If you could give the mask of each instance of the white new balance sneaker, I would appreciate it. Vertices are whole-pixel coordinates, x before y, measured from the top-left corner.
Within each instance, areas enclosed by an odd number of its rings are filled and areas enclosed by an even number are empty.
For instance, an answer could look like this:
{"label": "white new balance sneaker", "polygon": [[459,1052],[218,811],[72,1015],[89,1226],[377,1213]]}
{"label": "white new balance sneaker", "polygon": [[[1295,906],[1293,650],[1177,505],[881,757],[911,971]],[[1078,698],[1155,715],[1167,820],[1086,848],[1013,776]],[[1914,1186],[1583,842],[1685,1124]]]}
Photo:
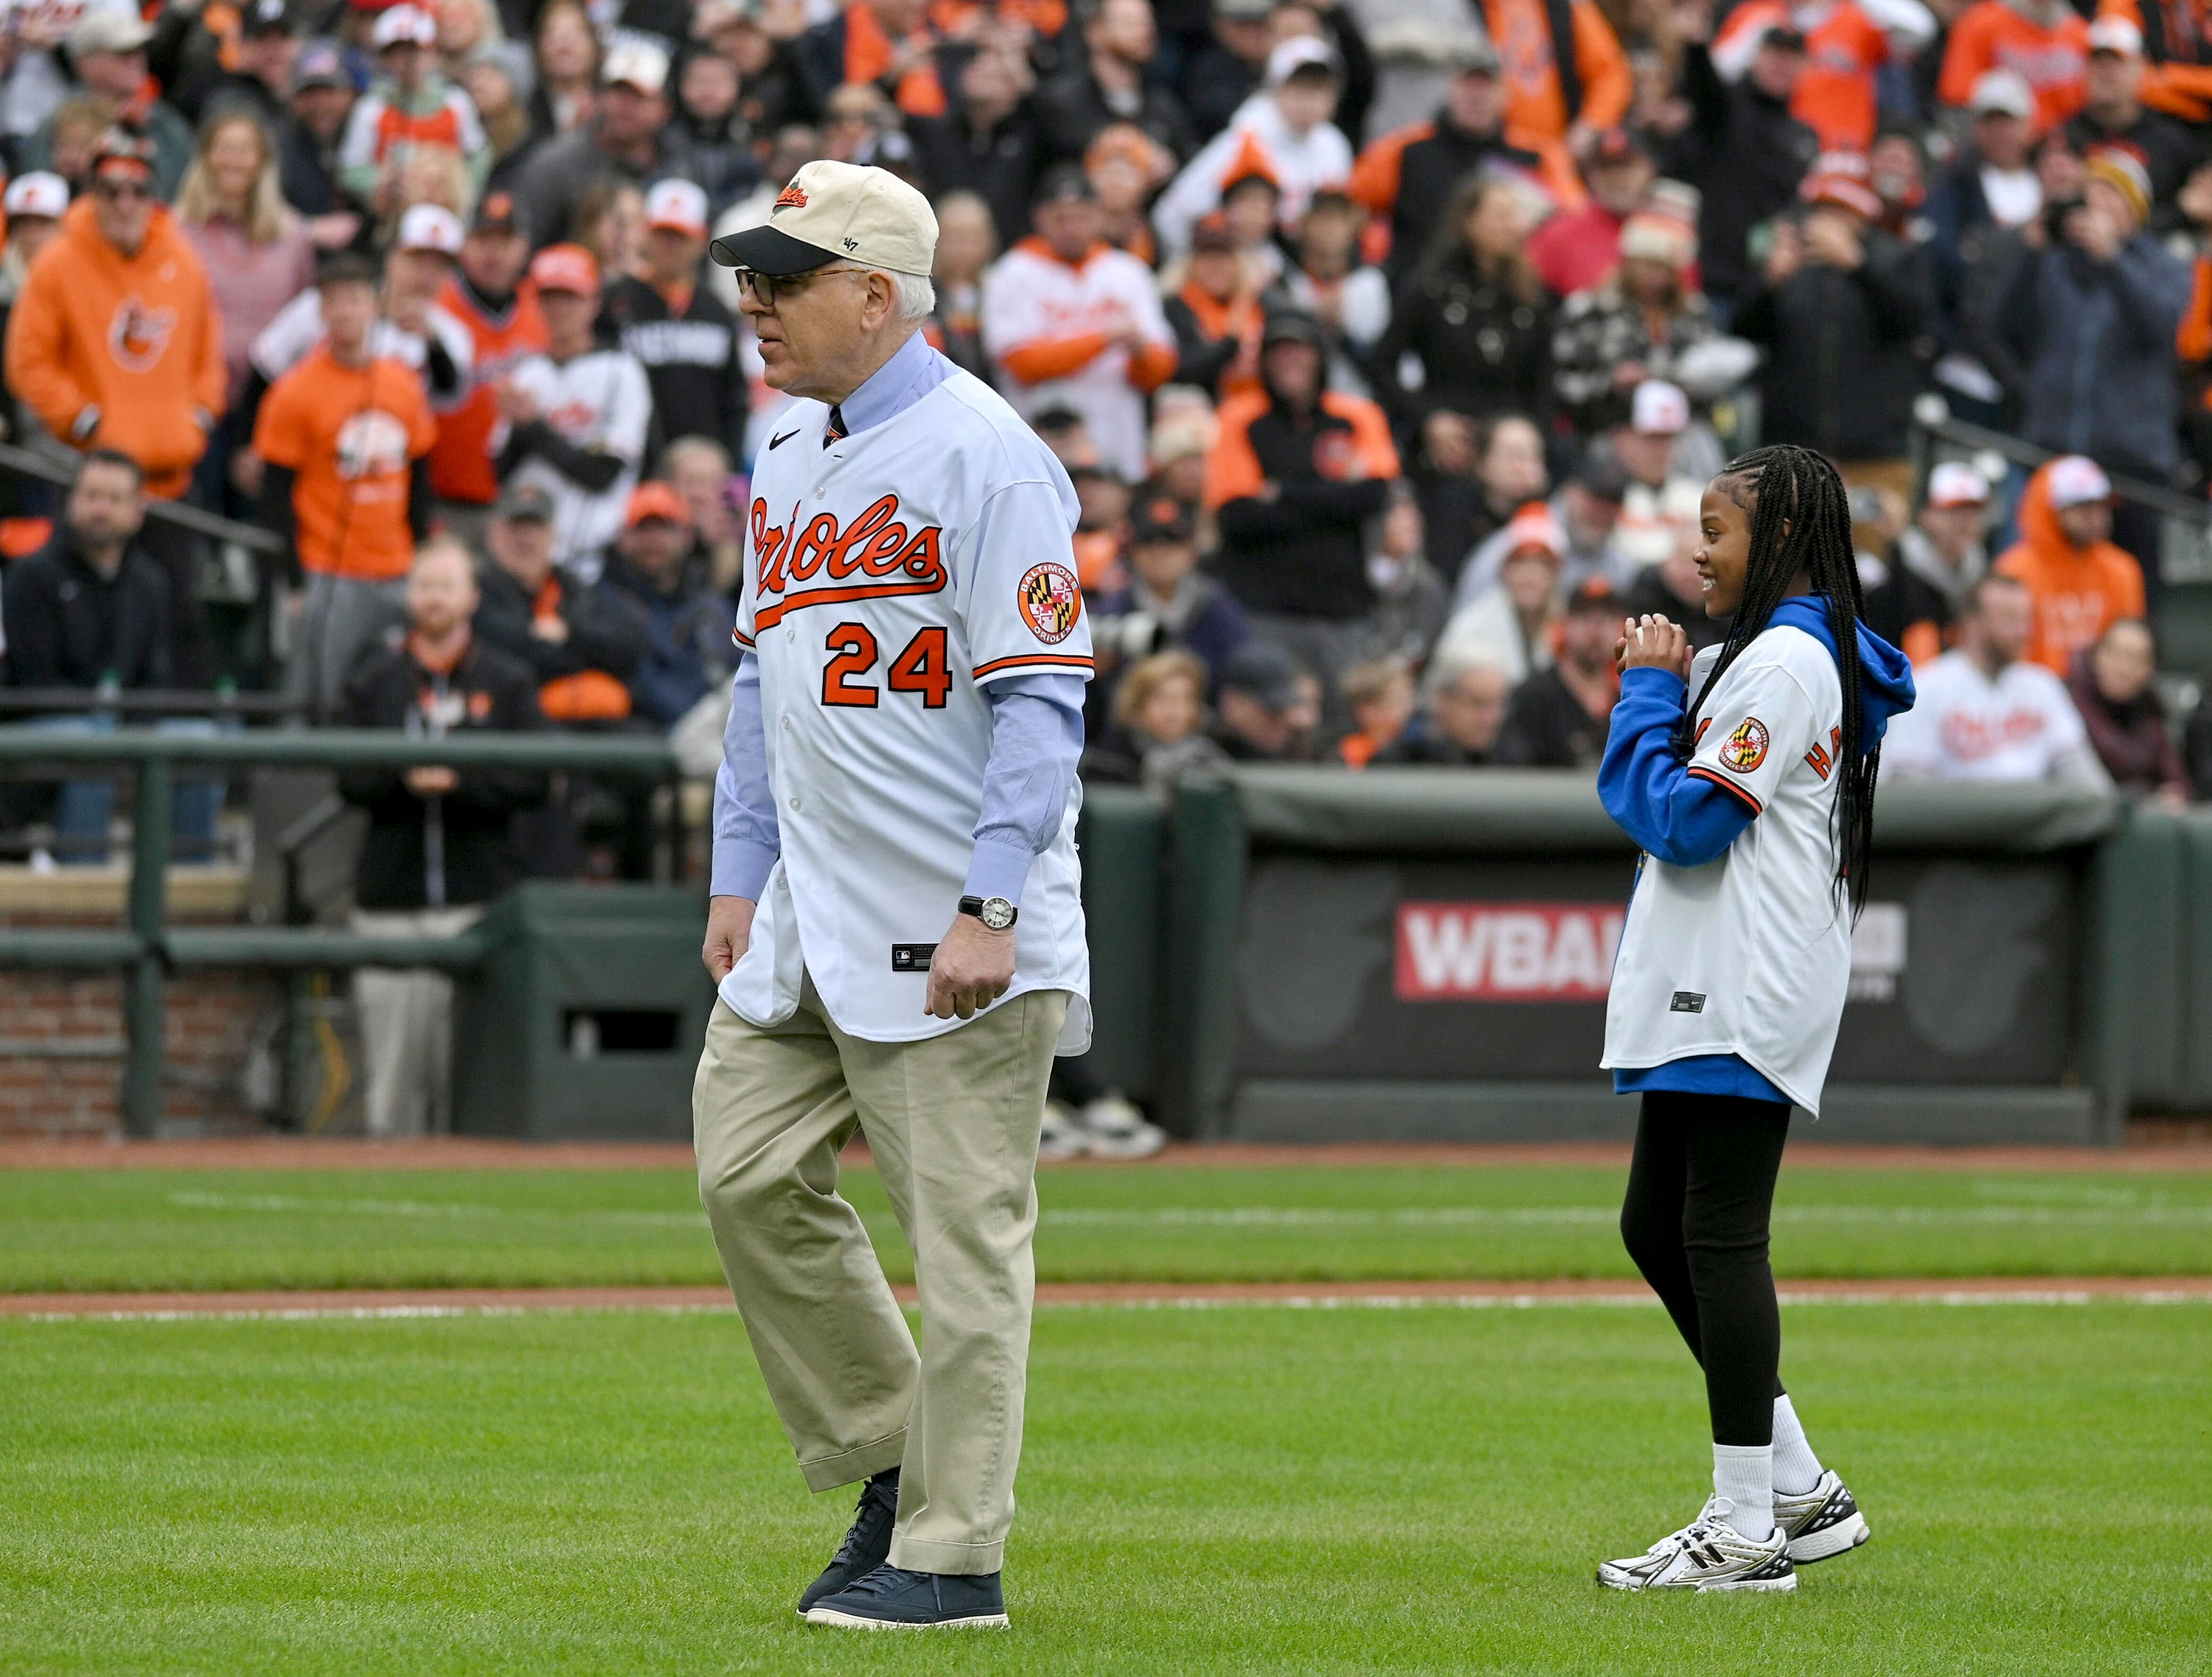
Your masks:
{"label": "white new balance sneaker", "polygon": [[1779,1526],[1764,1540],[1747,1539],[1725,1521],[1730,1505],[1716,1497],[1689,1526],[1652,1546],[1643,1556],[1608,1561],[1600,1565],[1595,1577],[1602,1586],[1622,1590],[1686,1589],[1700,1592],[1743,1590],[1789,1592],[1796,1589],[1795,1569],[1788,1552],[1788,1538]]}
{"label": "white new balance sneaker", "polygon": [[1089,1102],[1076,1115],[1091,1155],[1102,1158],[1132,1159],[1150,1157],[1166,1146],[1166,1132],[1146,1120],[1139,1108],[1121,1095],[1110,1093]]}
{"label": "white new balance sneaker", "polygon": [[1777,1489],[1773,1498],[1774,1517],[1787,1538],[1790,1559],[1798,1566],[1844,1554],[1869,1540],[1870,1530],[1852,1495],[1833,1470],[1826,1470],[1813,1489],[1802,1494],[1786,1494]]}

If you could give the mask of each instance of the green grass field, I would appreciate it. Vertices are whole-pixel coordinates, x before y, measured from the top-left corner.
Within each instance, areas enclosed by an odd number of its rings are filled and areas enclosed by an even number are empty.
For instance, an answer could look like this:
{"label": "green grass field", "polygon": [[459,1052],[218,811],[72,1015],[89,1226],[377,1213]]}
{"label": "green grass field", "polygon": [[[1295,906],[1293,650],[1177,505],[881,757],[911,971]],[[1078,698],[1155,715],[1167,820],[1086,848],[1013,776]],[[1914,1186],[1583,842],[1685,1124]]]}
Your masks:
{"label": "green grass field", "polygon": [[1866,1504],[1876,1538],[1858,1553],[1808,1571],[1792,1598],[1631,1599],[1595,1588],[1594,1562],[1643,1546],[1692,1514],[1708,1481],[1698,1386],[1657,1309],[1047,1309],[1038,1317],[1020,1515],[1008,1565],[1012,1631],[886,1639],[799,1626],[789,1604],[842,1530],[848,1498],[804,1495],[732,1316],[624,1314],[415,1320],[14,1322],[0,1326],[9,1382],[7,1468],[0,1490],[0,1668],[10,1673],[2203,1673],[2212,1616],[2212,1340],[2202,1305],[2077,1307],[1807,1306],[1787,1312],[1788,1370],[1816,1441]]}
{"label": "green grass field", "polygon": [[[131,1171],[0,1172],[0,1291],[400,1286],[713,1284],[720,1279],[689,1171]],[[1592,1168],[1243,1169],[1148,1167],[1045,1172],[1040,1180],[1039,1273],[1044,1279],[1170,1281],[1631,1276],[1615,1227],[1623,1172]],[[1775,1223],[1777,1272],[1796,1277],[2206,1273],[2212,1271],[2212,1175],[1916,1171],[1785,1168]],[[853,1170],[844,1179],[896,1277],[907,1279],[911,1265],[875,1177]]]}

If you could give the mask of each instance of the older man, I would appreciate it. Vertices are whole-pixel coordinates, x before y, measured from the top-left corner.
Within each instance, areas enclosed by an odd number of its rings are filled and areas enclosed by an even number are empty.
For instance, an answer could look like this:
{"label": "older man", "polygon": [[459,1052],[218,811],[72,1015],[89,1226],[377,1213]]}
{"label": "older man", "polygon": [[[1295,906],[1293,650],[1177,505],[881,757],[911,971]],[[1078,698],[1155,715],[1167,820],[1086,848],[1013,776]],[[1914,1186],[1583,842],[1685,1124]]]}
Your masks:
{"label": "older man", "polygon": [[[793,176],[767,223],[715,242],[715,259],[738,269],[769,386],[794,398],[757,459],[735,641],[741,655],[717,792],[706,963],[720,988],[694,1089],[702,1198],[764,1378],[811,1489],[866,1481],[851,1533],[799,1606],[811,1623],[857,1627],[1005,1625],[1000,1568],[1019,1451],[1033,1284],[1034,1169],[1052,1059],[1088,1046],[1088,976],[1073,794],[1091,649],[1071,540],[1079,507],[1066,472],[1001,398],[926,344],[937,222],[921,195],[883,169],[815,161]],[[895,1212],[916,1256],[924,1350],[917,1351],[855,1210],[835,1194],[838,1151],[863,1122]]]}

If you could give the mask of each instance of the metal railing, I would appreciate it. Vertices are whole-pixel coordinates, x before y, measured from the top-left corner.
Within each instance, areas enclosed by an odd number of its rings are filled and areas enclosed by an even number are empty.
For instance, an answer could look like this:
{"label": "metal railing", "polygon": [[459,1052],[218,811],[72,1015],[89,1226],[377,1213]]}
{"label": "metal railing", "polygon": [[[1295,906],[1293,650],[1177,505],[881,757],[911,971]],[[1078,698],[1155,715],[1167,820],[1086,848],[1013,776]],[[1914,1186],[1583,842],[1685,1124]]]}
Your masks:
{"label": "metal railing", "polygon": [[[125,1055],[119,1103],[127,1134],[156,1134],[161,1117],[166,978],[173,968],[347,968],[372,965],[473,968],[489,953],[483,937],[471,931],[452,938],[389,939],[306,927],[173,929],[167,925],[167,869],[171,854],[174,770],[178,765],[261,765],[326,770],[422,766],[617,773],[668,782],[681,777],[673,753],[661,738],[611,735],[473,733],[436,739],[364,730],[264,731],[194,735],[123,729],[110,733],[76,735],[0,728],[0,767],[94,767],[136,770],[131,864],[124,927],[118,930],[0,927],[0,968],[119,969],[125,973]],[[679,797],[678,853],[682,850]]]}
{"label": "metal railing", "polygon": [[[283,555],[288,550],[282,539],[266,529],[230,520],[183,502],[149,496],[144,501],[149,520],[173,526],[192,533],[266,554]],[[16,445],[0,443],[0,472],[16,474],[64,489],[74,482],[76,468],[70,459]]]}

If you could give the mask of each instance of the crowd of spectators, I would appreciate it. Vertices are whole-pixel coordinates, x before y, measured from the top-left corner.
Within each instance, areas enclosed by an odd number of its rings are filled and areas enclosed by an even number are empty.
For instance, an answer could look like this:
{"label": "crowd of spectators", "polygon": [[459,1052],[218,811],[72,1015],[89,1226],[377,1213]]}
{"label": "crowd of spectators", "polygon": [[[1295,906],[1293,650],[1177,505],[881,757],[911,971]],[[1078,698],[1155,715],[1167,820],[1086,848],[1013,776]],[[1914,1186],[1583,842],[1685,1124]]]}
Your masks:
{"label": "crowd of spectators", "polygon": [[[1409,125],[1378,119],[1391,88],[1347,0],[51,0],[9,8],[0,37],[7,440],[82,460],[76,491],[0,473],[7,679],[16,687],[260,689],[287,695],[301,720],[428,723],[425,685],[406,707],[410,571],[465,558],[468,657],[495,671],[500,714],[525,726],[707,733],[725,692],[747,467],[777,416],[732,276],[704,260],[710,239],[763,221],[798,165],[819,155],[890,168],[930,193],[941,222],[933,343],[1012,400],[1068,468],[1083,510],[1075,547],[1098,653],[1086,774],[1159,786],[1215,763],[1588,767],[1603,748],[1620,617],[1662,611],[1710,645],[1693,565],[1704,481],[1754,437],[1821,448],[1851,485],[1870,619],[1921,665],[1927,699],[1892,753],[1897,775],[2098,777],[2167,799],[2211,789],[2212,738],[2185,749],[2156,683],[2160,520],[2113,482],[2201,493],[2212,441],[2212,39],[2191,8],[2021,0],[1469,0],[1457,26],[1423,37],[1434,107]],[[1915,475],[1910,431],[1929,394],[2053,463]],[[524,871],[578,866],[573,812],[499,806]],[[167,499],[257,525],[276,538],[246,568],[144,505]],[[70,806],[82,855],[105,817]],[[613,865],[638,865],[633,809]],[[368,800],[434,797],[398,779]]]}

